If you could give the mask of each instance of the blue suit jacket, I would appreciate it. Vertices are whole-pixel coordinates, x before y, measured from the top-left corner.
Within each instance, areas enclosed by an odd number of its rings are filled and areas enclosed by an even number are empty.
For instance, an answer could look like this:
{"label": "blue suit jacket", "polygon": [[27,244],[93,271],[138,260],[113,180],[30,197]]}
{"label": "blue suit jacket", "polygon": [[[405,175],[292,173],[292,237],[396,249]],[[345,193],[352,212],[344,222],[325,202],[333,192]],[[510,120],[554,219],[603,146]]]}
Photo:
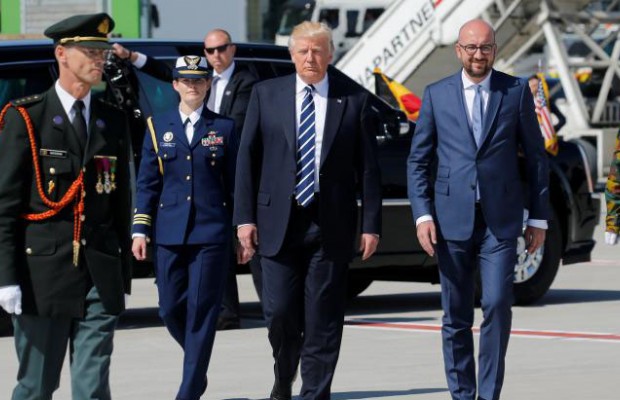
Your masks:
{"label": "blue suit jacket", "polygon": [[[137,199],[132,232],[152,235],[151,225],[155,224],[155,240],[158,245],[170,245],[218,243],[227,242],[231,237],[232,221],[232,201],[236,159],[238,147],[233,121],[215,114],[204,107],[201,119],[195,130],[192,142],[188,143],[180,116],[177,109],[152,119],[156,135],[157,153],[155,151],[149,129],[145,134],[142,156],[137,182]],[[159,170],[157,155],[161,158],[163,165],[163,176]]]}
{"label": "blue suit jacket", "polygon": [[[415,219],[426,214],[433,215],[443,237],[449,240],[468,240],[473,233],[476,195],[476,182],[479,182],[481,207],[487,224],[495,236],[501,239],[515,238],[522,232],[523,208],[529,209],[529,218],[547,220],[549,216],[548,206],[548,161],[534,108],[533,100],[527,81],[493,70],[491,77],[489,101],[485,112],[481,145],[477,147],[468,123],[462,83],[461,72],[426,87],[408,161],[408,191]],[[518,155],[520,151],[524,154],[527,190],[523,190],[518,164]],[[524,193],[529,193],[528,197],[524,200]]]}
{"label": "blue suit jacket", "polygon": [[[363,203],[361,218],[362,232],[380,234],[381,208],[381,188],[377,156],[376,131],[378,124],[373,112],[368,104],[368,93],[350,81],[330,71],[328,99],[319,173],[320,196],[319,213],[322,241],[328,257],[333,260],[349,261],[353,256],[357,221],[357,203],[358,193]],[[296,172],[295,74],[257,83],[252,92],[240,144],[236,183],[234,224],[253,223],[257,225],[259,240],[259,251],[262,256],[273,256],[280,251],[286,234],[293,202]]]}

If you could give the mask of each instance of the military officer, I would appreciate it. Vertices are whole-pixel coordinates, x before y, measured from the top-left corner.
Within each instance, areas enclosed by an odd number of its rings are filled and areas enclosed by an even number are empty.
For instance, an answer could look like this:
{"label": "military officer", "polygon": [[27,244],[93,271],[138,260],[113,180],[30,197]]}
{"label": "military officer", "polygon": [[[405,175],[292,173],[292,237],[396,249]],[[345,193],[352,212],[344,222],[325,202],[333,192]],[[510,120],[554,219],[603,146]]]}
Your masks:
{"label": "military officer", "polygon": [[59,67],[59,78],[47,92],[13,101],[4,108],[0,117],[0,288],[0,306],[13,315],[16,351],[19,362],[18,381],[12,395],[13,400],[50,399],[58,386],[65,353],[69,347],[73,399],[110,399],[109,370],[114,330],[120,313],[125,309],[124,294],[130,293],[131,262],[129,173],[128,169],[129,139],[125,115],[119,109],[92,98],[91,87],[100,83],[105,55],[109,51],[108,36],[115,23],[106,13],[88,15],[77,15],[56,23],[44,32],[55,41],[54,53]]}
{"label": "military officer", "polygon": [[145,259],[147,238],[153,237],[155,243],[157,283],[159,296],[160,315],[173,338],[180,344],[184,351],[183,378],[176,399],[191,400],[198,399],[206,389],[206,374],[213,344],[231,246],[232,225],[231,216],[236,158],[238,145],[233,120],[216,115],[205,106],[204,101],[211,82],[211,72],[204,58],[197,56],[185,56],[177,59],[173,75],[173,87],[180,97],[179,107],[149,119],[137,182],[137,203],[133,223],[133,253],[138,260]]}
{"label": "military officer", "polygon": [[608,177],[606,184],[605,194],[607,209],[606,221],[605,242],[609,245],[616,245],[618,242],[618,236],[620,228],[620,130],[618,134]]}

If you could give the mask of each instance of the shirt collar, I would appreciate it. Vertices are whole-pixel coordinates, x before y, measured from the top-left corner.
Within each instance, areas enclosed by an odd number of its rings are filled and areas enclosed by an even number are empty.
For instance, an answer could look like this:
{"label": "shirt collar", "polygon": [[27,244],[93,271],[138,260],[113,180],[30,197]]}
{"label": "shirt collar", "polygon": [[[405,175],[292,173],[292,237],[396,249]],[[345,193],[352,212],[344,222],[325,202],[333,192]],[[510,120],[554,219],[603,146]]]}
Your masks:
{"label": "shirt collar", "polygon": [[184,114],[179,108],[179,112],[181,119],[181,120],[184,124],[186,120],[189,116],[190,122],[194,125],[195,125],[201,116],[202,112],[204,108],[204,105],[202,105],[197,109],[195,110],[189,115]]}
{"label": "shirt collar", "polygon": [[235,66],[235,62],[233,61],[229,66],[228,68],[227,68],[219,74],[214,70],[213,73],[213,77],[219,77],[220,80],[224,80],[229,81],[234,71]]}
{"label": "shirt collar", "polygon": [[[327,97],[328,87],[328,74],[326,74],[324,78],[320,81],[312,85],[317,93],[323,97]],[[298,74],[296,74],[296,89],[295,93],[298,94],[304,91],[308,84],[304,82]]]}
{"label": "shirt collar", "polygon": [[[466,90],[470,88],[475,85],[476,85],[476,83],[472,82],[466,74],[464,70],[463,69],[461,75],[463,86],[463,88]],[[491,76],[493,72],[493,70],[491,70],[487,76],[479,83],[478,84],[482,87],[484,91],[489,92],[490,92],[490,84]]]}
{"label": "shirt collar", "polygon": [[76,100],[82,100],[85,106],[84,111],[84,116],[90,116],[90,108],[91,92],[89,91],[86,96],[81,99],[77,99],[74,97],[61,86],[58,79],[55,84],[55,89],[60,101],[63,108],[68,116]]}

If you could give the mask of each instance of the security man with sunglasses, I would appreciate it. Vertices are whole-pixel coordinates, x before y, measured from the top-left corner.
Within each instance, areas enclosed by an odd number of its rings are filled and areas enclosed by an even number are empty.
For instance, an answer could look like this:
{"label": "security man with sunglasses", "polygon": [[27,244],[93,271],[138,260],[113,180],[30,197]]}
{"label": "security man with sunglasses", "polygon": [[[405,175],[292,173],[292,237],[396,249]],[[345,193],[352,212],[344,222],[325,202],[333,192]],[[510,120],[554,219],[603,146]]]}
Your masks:
{"label": "security man with sunglasses", "polygon": [[0,252],[0,306],[13,315],[16,351],[19,362],[18,381],[12,395],[13,400],[50,399],[58,387],[65,354],[69,348],[72,395],[74,399],[110,399],[109,372],[114,333],[119,315],[125,308],[125,294],[130,293],[130,211],[131,205],[128,160],[130,139],[125,115],[115,107],[93,98],[91,88],[101,82],[104,59],[109,50],[108,35],[115,22],[105,13],[87,15],[77,15],[56,23],[44,32],[55,41],[54,53],[58,64],[59,78],[47,92],[13,101],[5,107],[0,118]]}
{"label": "security man with sunglasses", "polygon": [[[233,43],[228,32],[222,29],[215,29],[207,33],[204,39],[204,53],[207,60],[213,69],[213,76],[210,89],[207,95],[206,102],[208,108],[212,111],[234,120],[237,137],[240,140],[252,88],[257,79],[248,68],[234,62],[236,47]],[[239,304],[238,291],[236,279],[237,263],[231,262],[231,267],[228,274],[221,312],[218,322],[218,329],[236,329],[240,327]],[[114,47],[115,54],[122,59],[129,59],[136,68],[161,80],[172,81],[172,72],[167,64],[138,52],[131,51],[115,42]],[[259,297],[262,296],[262,282],[260,264],[258,257],[254,257],[249,264]]]}

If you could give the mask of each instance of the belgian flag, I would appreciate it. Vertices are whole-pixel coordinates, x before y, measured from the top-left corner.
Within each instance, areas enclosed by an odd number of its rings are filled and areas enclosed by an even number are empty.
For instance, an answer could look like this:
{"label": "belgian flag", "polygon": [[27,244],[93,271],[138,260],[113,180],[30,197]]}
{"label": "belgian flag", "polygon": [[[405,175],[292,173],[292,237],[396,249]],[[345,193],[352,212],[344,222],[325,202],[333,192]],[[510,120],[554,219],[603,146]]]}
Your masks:
{"label": "belgian flag", "polygon": [[398,108],[405,112],[409,120],[416,121],[418,116],[421,105],[421,99],[414,94],[403,85],[382,73],[379,68],[375,68],[373,72],[375,79],[375,93],[389,104],[395,108]]}

